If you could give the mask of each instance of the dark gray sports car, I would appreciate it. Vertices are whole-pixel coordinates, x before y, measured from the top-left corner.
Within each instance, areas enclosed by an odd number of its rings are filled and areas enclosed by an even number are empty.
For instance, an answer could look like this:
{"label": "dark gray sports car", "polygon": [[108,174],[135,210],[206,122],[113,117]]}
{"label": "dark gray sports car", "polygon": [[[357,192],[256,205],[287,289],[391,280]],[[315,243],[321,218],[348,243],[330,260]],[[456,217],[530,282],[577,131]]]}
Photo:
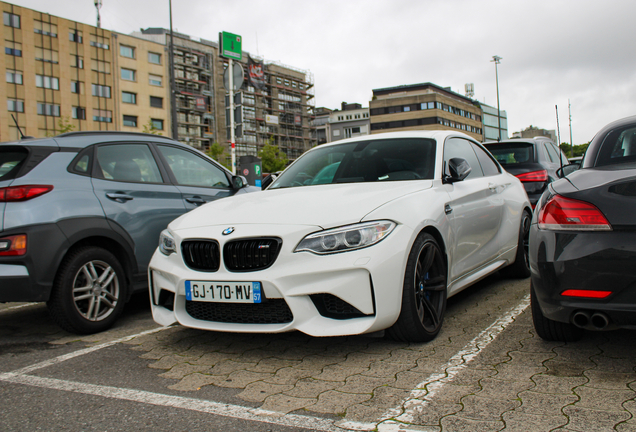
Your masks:
{"label": "dark gray sports car", "polygon": [[618,328],[636,328],[636,116],[611,123],[601,130],[590,143],[580,168],[569,166],[562,170],[568,175],[550,185],[536,206],[531,226],[529,240],[529,256],[532,280],[531,295],[534,326],[539,336],[547,340],[573,341],[581,337],[584,329],[595,330],[606,330]]}

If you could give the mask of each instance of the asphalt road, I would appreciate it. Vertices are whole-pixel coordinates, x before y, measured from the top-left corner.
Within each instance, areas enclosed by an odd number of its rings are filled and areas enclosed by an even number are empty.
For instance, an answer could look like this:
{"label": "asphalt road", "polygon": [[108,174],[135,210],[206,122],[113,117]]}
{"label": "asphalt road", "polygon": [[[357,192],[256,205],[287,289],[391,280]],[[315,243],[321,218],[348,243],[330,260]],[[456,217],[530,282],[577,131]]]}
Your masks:
{"label": "asphalt road", "polygon": [[161,328],[152,321],[146,296],[135,296],[116,327],[101,334],[81,337],[61,331],[51,320],[44,304],[0,304],[0,431],[126,431],[340,431],[344,430],[413,431],[498,430],[569,431],[636,430],[636,333],[629,331],[588,333],[582,341],[570,344],[544,342],[533,333],[528,296],[529,280],[507,280],[496,275],[450,299],[443,329],[435,340],[426,344],[402,344],[377,335],[315,339],[302,334],[252,335],[207,332],[177,327]]}

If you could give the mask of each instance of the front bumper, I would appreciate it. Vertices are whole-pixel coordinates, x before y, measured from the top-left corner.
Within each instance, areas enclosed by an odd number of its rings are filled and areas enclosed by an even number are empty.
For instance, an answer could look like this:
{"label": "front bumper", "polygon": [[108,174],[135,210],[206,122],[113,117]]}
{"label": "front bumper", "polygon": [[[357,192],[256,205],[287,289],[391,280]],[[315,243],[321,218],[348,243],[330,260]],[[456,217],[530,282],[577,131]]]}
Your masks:
{"label": "front bumper", "polygon": [[[208,330],[259,333],[273,333],[297,330],[313,336],[351,335],[372,332],[389,327],[396,321],[400,311],[405,262],[411,244],[410,231],[399,225],[387,238],[372,246],[359,250],[321,256],[306,252],[294,253],[293,250],[303,237],[320,229],[312,226],[289,226],[269,225],[265,233],[263,225],[242,225],[237,228],[243,238],[269,236],[283,238],[282,248],[275,263],[267,269],[249,272],[229,272],[223,264],[217,272],[203,272],[192,270],[185,266],[180,252],[166,256],[156,250],[149,267],[149,282],[153,317],[158,324],[167,325],[177,322],[188,327]],[[264,296],[270,304],[283,302],[291,313],[290,320],[271,323],[222,322],[204,319],[198,314],[191,314],[193,305],[185,300],[185,284],[187,280],[201,281],[260,282]],[[218,234],[226,227],[214,226],[180,231],[174,234],[179,249],[182,240],[188,238],[202,238],[217,239],[222,251],[226,238]],[[357,313],[338,315],[325,310],[315,298],[325,296],[356,309]],[[247,304],[246,308],[263,306]]]}
{"label": "front bumper", "polygon": [[[636,232],[564,232],[541,230],[533,223],[530,234],[530,260],[532,283],[542,312],[547,318],[561,322],[574,322],[573,317],[578,311],[590,317],[595,313],[601,313],[609,317],[609,324],[603,329],[622,328],[636,328]],[[564,290],[591,290],[612,291],[611,295],[603,299],[597,299],[562,296]],[[602,329],[591,326],[586,328]]]}

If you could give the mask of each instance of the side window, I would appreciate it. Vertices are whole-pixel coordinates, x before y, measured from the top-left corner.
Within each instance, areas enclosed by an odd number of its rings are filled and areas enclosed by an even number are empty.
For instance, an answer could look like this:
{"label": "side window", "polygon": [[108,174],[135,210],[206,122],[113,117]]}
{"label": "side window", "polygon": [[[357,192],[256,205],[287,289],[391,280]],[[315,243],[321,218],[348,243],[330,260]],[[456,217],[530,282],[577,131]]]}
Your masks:
{"label": "side window", "polygon": [[185,186],[210,187],[230,187],[230,183],[224,171],[209,161],[196,154],[186,150],[175,147],[163,145],[158,145],[159,150],[167,162],[178,184]]}
{"label": "side window", "polygon": [[498,166],[491,157],[484,149],[477,145],[473,143],[473,148],[477,156],[485,176],[490,176],[500,174],[500,170]]}
{"label": "side window", "polygon": [[162,178],[156,162],[148,146],[144,144],[110,144],[98,146],[96,152],[96,159],[103,177],[108,180],[131,182],[162,183]]}
{"label": "side window", "polygon": [[483,177],[483,172],[481,166],[473,149],[471,141],[459,138],[450,138],[446,140],[444,148],[444,175],[450,175],[448,168],[448,161],[453,158],[462,158],[466,160],[471,167],[471,171],[467,178],[468,179],[472,179],[480,177]]}
{"label": "side window", "polygon": [[549,157],[552,162],[559,162],[559,157],[557,152],[555,148],[549,143],[544,143],[545,146]]}

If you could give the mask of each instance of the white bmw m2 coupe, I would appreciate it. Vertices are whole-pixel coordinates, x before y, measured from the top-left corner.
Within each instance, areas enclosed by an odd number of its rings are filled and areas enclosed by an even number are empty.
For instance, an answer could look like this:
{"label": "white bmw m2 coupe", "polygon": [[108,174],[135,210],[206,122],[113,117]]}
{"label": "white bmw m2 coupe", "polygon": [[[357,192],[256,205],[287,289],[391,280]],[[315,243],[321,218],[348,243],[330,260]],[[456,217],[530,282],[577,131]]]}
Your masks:
{"label": "white bmw m2 coupe", "polygon": [[388,335],[399,340],[417,342],[432,340],[440,331],[448,298],[498,270],[520,278],[529,276],[527,241],[532,209],[521,181],[505,171],[482,145],[465,134],[447,131],[417,131],[378,134],[321,145],[303,154],[264,191],[211,202],[176,219],[161,233],[160,242],[148,269],[153,319],[164,326],[177,322],[191,328],[229,332],[275,333],[296,330],[315,336],[353,335],[387,330]]}

